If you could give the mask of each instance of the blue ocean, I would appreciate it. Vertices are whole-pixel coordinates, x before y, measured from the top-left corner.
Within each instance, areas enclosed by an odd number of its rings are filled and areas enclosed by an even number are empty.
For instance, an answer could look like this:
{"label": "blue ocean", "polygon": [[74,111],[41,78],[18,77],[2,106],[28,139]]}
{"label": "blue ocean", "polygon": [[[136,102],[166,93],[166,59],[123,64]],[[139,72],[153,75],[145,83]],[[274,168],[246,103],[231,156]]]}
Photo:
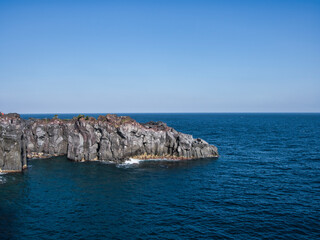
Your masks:
{"label": "blue ocean", "polygon": [[[29,168],[22,173],[0,175],[0,239],[160,239],[320,239],[320,114],[237,114],[127,114],[139,122],[162,121],[182,132],[201,138],[218,147],[220,155],[219,159],[206,159],[183,161],[143,161],[135,163],[118,165],[95,162],[75,163],[64,157],[37,160],[29,160]],[[39,115],[22,115],[23,118],[52,118],[54,114],[41,114]],[[70,118],[79,114],[59,114],[59,118]],[[96,117],[100,114],[87,114]]]}

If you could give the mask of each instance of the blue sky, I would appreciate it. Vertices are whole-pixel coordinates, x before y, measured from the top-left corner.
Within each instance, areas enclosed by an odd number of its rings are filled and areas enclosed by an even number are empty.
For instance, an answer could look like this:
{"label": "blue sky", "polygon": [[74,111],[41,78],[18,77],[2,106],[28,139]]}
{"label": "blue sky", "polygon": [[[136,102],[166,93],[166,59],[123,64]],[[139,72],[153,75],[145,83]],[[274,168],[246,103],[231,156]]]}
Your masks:
{"label": "blue sky", "polygon": [[31,1],[0,0],[0,111],[26,113],[109,112],[320,112],[320,1],[295,0],[261,1],[204,1],[200,0],[188,1],[94,1]]}

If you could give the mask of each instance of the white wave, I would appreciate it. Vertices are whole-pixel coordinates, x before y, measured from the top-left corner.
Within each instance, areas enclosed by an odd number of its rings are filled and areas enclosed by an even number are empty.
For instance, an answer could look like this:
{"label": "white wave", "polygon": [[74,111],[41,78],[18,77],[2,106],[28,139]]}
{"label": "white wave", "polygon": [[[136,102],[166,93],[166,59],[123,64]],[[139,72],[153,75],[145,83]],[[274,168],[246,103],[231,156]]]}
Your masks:
{"label": "white wave", "polygon": [[[6,183],[6,178],[4,176],[0,176],[0,184]],[[4,175],[2,172],[1,175]]]}
{"label": "white wave", "polygon": [[120,164],[117,165],[117,167],[125,167],[136,166],[143,162],[147,162],[160,161],[172,162],[173,161],[179,161],[179,160],[163,158],[151,159],[139,159],[129,158],[129,159]]}
{"label": "white wave", "polygon": [[137,165],[142,161],[144,160],[138,159],[129,158],[129,160],[127,160],[122,163],[117,165],[117,166],[122,167],[126,167],[134,165]]}
{"label": "white wave", "polygon": [[142,161],[144,161],[140,159],[136,159],[130,158],[130,159],[125,161],[124,164],[138,164]]}
{"label": "white wave", "polygon": [[104,160],[100,162],[103,164],[114,164],[114,162],[112,161]]}

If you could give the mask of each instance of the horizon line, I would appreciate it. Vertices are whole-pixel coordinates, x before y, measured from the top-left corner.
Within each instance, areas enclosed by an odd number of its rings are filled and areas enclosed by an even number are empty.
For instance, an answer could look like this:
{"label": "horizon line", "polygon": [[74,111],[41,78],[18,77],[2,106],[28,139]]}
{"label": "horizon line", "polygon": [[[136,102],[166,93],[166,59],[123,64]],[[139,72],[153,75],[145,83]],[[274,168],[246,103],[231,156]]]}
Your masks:
{"label": "horizon line", "polygon": [[[281,111],[273,112],[247,112],[243,111],[245,112],[59,112],[46,112],[38,113],[40,112],[34,113],[17,113],[19,114],[233,114],[237,113],[250,114],[273,114],[277,113],[282,114],[319,114],[320,112],[279,112]],[[10,112],[12,113],[16,113],[17,112]]]}

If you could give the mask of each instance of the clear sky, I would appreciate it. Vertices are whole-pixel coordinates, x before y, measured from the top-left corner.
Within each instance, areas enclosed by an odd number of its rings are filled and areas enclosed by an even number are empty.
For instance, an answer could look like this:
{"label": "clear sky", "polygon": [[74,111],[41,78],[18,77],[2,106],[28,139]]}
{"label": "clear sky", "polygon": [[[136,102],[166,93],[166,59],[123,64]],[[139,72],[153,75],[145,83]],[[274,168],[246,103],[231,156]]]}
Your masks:
{"label": "clear sky", "polygon": [[78,0],[32,1],[0,0],[0,111],[26,113],[107,112],[320,112],[320,1],[296,0],[271,0],[211,1],[196,0],[102,1],[91,0],[85,1]]}

